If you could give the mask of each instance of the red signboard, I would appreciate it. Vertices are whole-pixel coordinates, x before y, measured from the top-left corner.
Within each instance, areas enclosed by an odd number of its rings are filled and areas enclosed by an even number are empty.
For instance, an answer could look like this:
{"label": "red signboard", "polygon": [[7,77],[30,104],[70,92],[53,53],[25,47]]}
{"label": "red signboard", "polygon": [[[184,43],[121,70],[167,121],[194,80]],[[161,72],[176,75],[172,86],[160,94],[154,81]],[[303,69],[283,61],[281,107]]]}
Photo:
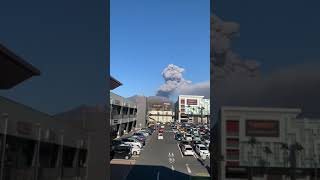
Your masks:
{"label": "red signboard", "polygon": [[279,137],[279,121],[275,120],[246,120],[246,136],[250,136],[267,137]]}
{"label": "red signboard", "polygon": [[187,99],[187,105],[197,105],[197,99]]}

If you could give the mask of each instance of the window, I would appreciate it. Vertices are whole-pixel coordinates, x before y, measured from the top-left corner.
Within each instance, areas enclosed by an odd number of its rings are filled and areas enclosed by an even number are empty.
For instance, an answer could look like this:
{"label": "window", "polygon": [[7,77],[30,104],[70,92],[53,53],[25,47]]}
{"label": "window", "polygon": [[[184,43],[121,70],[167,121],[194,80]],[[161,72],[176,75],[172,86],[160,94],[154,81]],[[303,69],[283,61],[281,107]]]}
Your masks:
{"label": "window", "polygon": [[185,99],[181,99],[180,102],[181,104],[185,104]]}
{"label": "window", "polygon": [[79,153],[78,166],[80,167],[84,167],[85,164],[87,159],[87,150],[85,149],[80,149]]}
{"label": "window", "polygon": [[202,147],[201,145],[200,150],[207,150],[207,148],[206,147]]}
{"label": "window", "polygon": [[226,161],[226,166],[239,166],[240,165],[239,161]]}
{"label": "window", "polygon": [[73,166],[73,162],[76,150],[76,148],[65,146],[63,148],[63,166],[66,167],[71,167]]}
{"label": "window", "polygon": [[239,150],[233,149],[229,149],[225,150],[227,151],[227,160],[239,160]]}
{"label": "window", "polygon": [[239,139],[237,138],[227,138],[227,147],[229,147],[238,148],[239,146]]}
{"label": "window", "polygon": [[58,156],[59,149],[59,145],[45,142],[41,142],[40,148],[40,152],[39,154],[40,158],[39,160],[41,167],[46,168],[53,168],[55,166]]}
{"label": "window", "polygon": [[237,136],[239,133],[239,121],[233,120],[227,120],[226,123],[226,132],[228,136]]}

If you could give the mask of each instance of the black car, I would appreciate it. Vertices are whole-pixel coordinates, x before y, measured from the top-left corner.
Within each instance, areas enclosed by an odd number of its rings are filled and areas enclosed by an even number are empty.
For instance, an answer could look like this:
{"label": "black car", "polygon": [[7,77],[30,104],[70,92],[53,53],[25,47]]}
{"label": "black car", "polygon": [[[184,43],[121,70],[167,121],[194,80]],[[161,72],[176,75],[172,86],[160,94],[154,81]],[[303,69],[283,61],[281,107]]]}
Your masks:
{"label": "black car", "polygon": [[175,133],[175,140],[181,141],[183,137],[181,134],[177,133],[176,135]]}
{"label": "black car", "polygon": [[193,141],[191,144],[194,149],[197,144],[202,144],[202,142],[200,141]]}
{"label": "black car", "polygon": [[117,159],[130,159],[132,155],[131,152],[131,147],[129,146],[114,146],[116,147],[112,150],[114,151],[111,151],[111,158],[114,159],[114,158]]}
{"label": "black car", "polygon": [[205,135],[201,136],[201,141],[210,140],[210,136],[208,135]]}
{"label": "black car", "polygon": [[111,146],[111,150],[113,150],[115,146],[119,146],[117,145],[123,144],[123,140],[122,142],[120,139],[114,139],[113,141],[112,139]]}

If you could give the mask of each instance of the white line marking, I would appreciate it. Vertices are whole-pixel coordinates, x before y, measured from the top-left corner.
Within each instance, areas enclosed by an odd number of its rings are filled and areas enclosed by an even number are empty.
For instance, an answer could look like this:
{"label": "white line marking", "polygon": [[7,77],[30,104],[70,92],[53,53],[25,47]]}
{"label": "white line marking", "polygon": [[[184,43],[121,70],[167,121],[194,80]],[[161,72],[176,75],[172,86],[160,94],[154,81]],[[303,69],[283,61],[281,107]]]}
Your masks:
{"label": "white line marking", "polygon": [[171,169],[174,171],[175,170],[173,165],[171,165]]}
{"label": "white line marking", "polygon": [[179,146],[179,144],[177,144],[178,148],[182,158],[183,158],[183,155],[181,150]]}
{"label": "white line marking", "polygon": [[160,174],[160,172],[158,170],[157,176],[157,180],[159,180]]}
{"label": "white line marking", "polygon": [[192,173],[190,168],[188,164],[186,164],[186,167],[189,174],[191,174]]}
{"label": "white line marking", "polygon": [[198,158],[196,157],[196,153],[193,154],[194,158]]}

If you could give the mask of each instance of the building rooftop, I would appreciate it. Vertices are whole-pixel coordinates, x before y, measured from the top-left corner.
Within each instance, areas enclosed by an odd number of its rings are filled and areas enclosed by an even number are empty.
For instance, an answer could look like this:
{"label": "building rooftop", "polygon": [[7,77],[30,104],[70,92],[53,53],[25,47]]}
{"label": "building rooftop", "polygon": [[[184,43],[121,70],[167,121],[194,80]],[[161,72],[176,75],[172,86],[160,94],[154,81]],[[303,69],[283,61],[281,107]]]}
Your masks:
{"label": "building rooftop", "polygon": [[6,78],[1,78],[0,85],[0,89],[8,89],[12,88],[22,82],[32,77],[32,76],[36,76],[40,75],[40,71],[17,55],[1,44],[0,45],[0,76]]}
{"label": "building rooftop", "polygon": [[110,76],[110,90],[113,90],[122,85],[123,85],[121,82],[114,78],[115,77]]}

